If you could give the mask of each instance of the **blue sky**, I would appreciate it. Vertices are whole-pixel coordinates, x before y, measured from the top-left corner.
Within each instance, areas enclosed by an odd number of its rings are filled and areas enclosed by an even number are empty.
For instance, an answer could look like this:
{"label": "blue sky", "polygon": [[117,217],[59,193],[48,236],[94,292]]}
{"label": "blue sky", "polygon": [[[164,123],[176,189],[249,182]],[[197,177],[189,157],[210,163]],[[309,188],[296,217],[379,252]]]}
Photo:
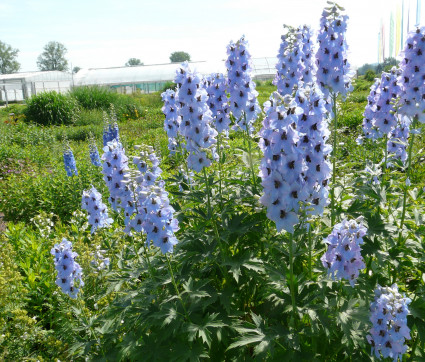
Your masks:
{"label": "blue sky", "polygon": [[[158,1],[136,0],[75,0],[71,1],[55,0],[0,0],[0,40],[20,50],[18,60],[21,64],[21,71],[37,70],[36,61],[45,44],[52,40],[62,42],[68,50],[66,57],[72,66],[93,67],[123,66],[130,57],[138,58],[146,64],[168,63],[171,52],[181,50],[188,52],[194,60],[225,59],[226,47],[230,40],[236,40],[244,34],[250,45],[252,57],[275,56],[279,47],[283,24],[295,25],[308,24],[317,30],[322,9],[326,4],[326,0],[215,0],[211,1],[197,0],[164,0]],[[347,37],[351,53],[349,59],[351,63],[358,66],[366,62],[375,62],[377,58],[377,34],[379,30],[381,13],[388,0],[341,0],[340,4],[346,7],[346,13],[350,16]]]}

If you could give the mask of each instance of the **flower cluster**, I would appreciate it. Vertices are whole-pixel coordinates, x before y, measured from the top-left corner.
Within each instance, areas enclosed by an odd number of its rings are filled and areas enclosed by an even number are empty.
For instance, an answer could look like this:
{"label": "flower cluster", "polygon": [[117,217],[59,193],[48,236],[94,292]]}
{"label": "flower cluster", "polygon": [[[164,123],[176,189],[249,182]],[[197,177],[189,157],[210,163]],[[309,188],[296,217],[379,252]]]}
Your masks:
{"label": "flower cluster", "polygon": [[102,164],[98,150],[94,139],[91,139],[89,146],[89,153],[91,162],[94,166],[98,167],[102,166]]}
{"label": "flower cluster", "polygon": [[286,32],[287,33],[281,36],[281,41],[282,40],[277,57],[278,61],[276,65],[277,72],[273,82],[277,87],[279,94],[284,95],[288,94],[292,95],[293,89],[302,79],[306,68],[303,61],[302,34],[299,28],[295,28],[285,25]]}
{"label": "flower cluster", "polygon": [[72,243],[65,238],[64,237],[61,243],[56,245],[51,249],[51,253],[54,257],[55,267],[57,271],[57,278],[55,283],[60,286],[63,292],[74,299],[76,298],[80,288],[84,285],[82,278],[82,270],[79,264],[74,260],[78,254],[72,251]]}
{"label": "flower cluster", "polygon": [[400,160],[403,163],[405,163],[408,157],[407,151],[408,137],[409,137],[411,120],[405,116],[399,116],[398,122],[395,128],[391,132],[387,142],[387,150],[391,157],[394,159]]}
{"label": "flower cluster", "polygon": [[316,63],[318,68],[317,73],[317,82],[321,85],[323,92],[327,95],[329,91],[335,93],[339,93],[343,95],[352,90],[351,79],[353,73],[350,69],[350,65],[347,60],[347,46],[345,36],[347,25],[348,16],[340,13],[343,9],[334,3],[332,6],[324,9],[320,23],[320,28],[318,36],[319,48],[316,54]]}
{"label": "flower cluster", "polygon": [[297,129],[301,137],[297,147],[302,154],[307,167],[302,176],[306,188],[309,194],[309,198],[305,202],[305,206],[311,214],[319,215],[323,214],[324,208],[328,203],[329,190],[328,181],[330,179],[331,167],[327,159],[333,148],[325,142],[329,139],[330,133],[326,119],[327,112],[326,107],[326,103],[323,98],[323,94],[317,86],[313,85],[312,87],[299,88],[296,93],[295,100],[298,105],[303,111],[299,116],[297,124]]}
{"label": "flower cluster", "polygon": [[95,252],[91,254],[93,256],[93,260],[89,263],[98,271],[100,271],[106,269],[109,265],[111,260],[103,255],[107,252],[105,250],[101,250],[99,244],[96,248]]}
{"label": "flower cluster", "polygon": [[91,233],[93,233],[99,228],[107,227],[114,221],[108,217],[108,213],[106,205],[102,201],[102,197],[100,193],[93,187],[89,190],[84,190],[82,196],[82,208],[88,212],[88,220],[91,226]]}
{"label": "flower cluster", "polygon": [[260,200],[263,205],[267,207],[267,217],[275,222],[278,231],[285,230],[292,233],[295,225],[298,221],[298,212],[300,208],[300,202],[305,201],[309,196],[304,186],[303,174],[307,168],[304,158],[297,146],[301,136],[296,127],[298,117],[302,112],[293,98],[288,95],[282,98],[276,91],[264,106],[266,114],[260,134],[260,147],[264,155],[261,162],[260,171],[264,193]]}
{"label": "flower cluster", "polygon": [[137,232],[142,232],[146,234],[148,247],[153,242],[153,245],[161,248],[162,253],[173,252],[173,246],[177,243],[177,239],[174,234],[178,229],[178,221],[173,217],[174,211],[169,202],[168,194],[165,190],[165,182],[158,179],[162,171],[159,167],[159,161],[154,152],[153,147],[148,147],[147,150],[140,153],[140,157],[135,157],[133,162],[138,166],[139,174],[136,179],[138,186],[135,191],[136,205],[136,214],[131,220],[127,231],[131,229]]}
{"label": "flower cluster", "polygon": [[218,133],[225,132],[229,131],[230,119],[230,111],[229,107],[226,93],[227,81],[223,74],[217,73],[206,77],[205,82],[205,88],[208,94],[208,103],[210,110],[211,110],[215,128]]}
{"label": "flower cluster", "polygon": [[147,211],[144,205],[146,201],[147,195],[151,187],[155,185],[157,179],[160,175],[162,171],[159,166],[159,161],[152,147],[148,145],[147,149],[140,152],[140,156],[133,158],[133,162],[137,167],[138,171],[133,180],[134,187],[133,190],[135,204],[134,205],[135,211],[133,217],[128,219],[126,223],[126,227],[125,231],[130,234],[132,230],[139,232],[144,232],[143,225],[145,220]]}
{"label": "flower cluster", "polygon": [[111,111],[109,117],[106,112],[104,112],[103,117],[104,121],[103,140],[103,145],[106,146],[108,142],[112,142],[115,138],[119,143],[119,131],[117,123],[117,119],[113,108],[112,106]]}
{"label": "flower cluster", "polygon": [[332,232],[324,241],[328,248],[326,252],[321,258],[322,263],[332,277],[338,279],[347,279],[353,287],[360,271],[360,270],[366,268],[361,253],[361,249],[360,245],[363,244],[363,236],[367,234],[367,229],[359,222],[352,220],[349,221],[345,219],[342,222],[334,226]]}
{"label": "flower cluster", "polygon": [[72,151],[70,147],[66,145],[63,155],[64,165],[67,176],[70,177],[74,175],[78,175],[78,171],[77,171],[75,159]]}
{"label": "flower cluster", "polygon": [[131,214],[134,206],[133,203],[133,196],[131,191],[127,185],[126,178],[128,171],[128,160],[121,143],[115,139],[108,143],[103,149],[104,152],[102,156],[103,164],[102,172],[110,193],[109,201],[115,211],[121,208],[126,210],[126,217],[130,217],[127,214]]}
{"label": "flower cluster", "polygon": [[400,53],[402,60],[400,64],[401,74],[399,78],[401,87],[403,92],[400,103],[401,106],[399,110],[400,113],[418,120],[423,123],[425,122],[425,84],[424,80],[425,74],[425,27],[420,27],[408,34],[405,49]]}
{"label": "flower cluster", "polygon": [[395,113],[395,103],[401,92],[399,84],[397,80],[401,72],[399,68],[393,67],[389,73],[383,72],[381,76],[381,80],[379,88],[378,97],[375,106],[373,125],[377,131],[380,137],[387,135],[394,129],[397,123],[397,119]]}
{"label": "flower cluster", "polygon": [[200,76],[197,72],[190,69],[188,63],[184,62],[176,72],[175,82],[178,86],[178,92],[177,99],[179,106],[179,114],[181,121],[179,128],[179,132],[186,140],[186,149],[189,153],[188,160],[188,167],[199,173],[204,167],[208,167],[211,163],[211,159],[207,156],[207,151],[211,151],[215,158],[215,148],[213,146],[216,142],[217,131],[211,127],[212,115],[207,103],[208,99],[208,95],[206,91],[203,87],[203,83]]}
{"label": "flower cluster", "polygon": [[248,42],[243,37],[235,43],[231,41],[227,48],[227,53],[228,57],[225,63],[228,73],[228,86],[227,90],[230,95],[230,110],[235,119],[235,129],[241,129],[250,133],[253,131],[253,123],[261,111],[257,99],[258,93],[255,89],[255,84],[252,80],[250,75],[251,69],[251,57],[247,48]]}
{"label": "flower cluster", "polygon": [[373,325],[367,338],[372,347],[372,351],[378,359],[381,359],[381,353],[384,358],[390,357],[395,362],[402,360],[402,356],[407,350],[407,345],[405,345],[405,340],[410,338],[410,330],[407,325],[408,305],[412,300],[403,296],[399,293],[397,285],[394,284],[390,287],[384,287],[378,286],[375,292],[375,300],[371,304],[370,309],[371,313],[370,320]]}
{"label": "flower cluster", "polygon": [[177,140],[178,131],[180,123],[180,118],[178,115],[178,105],[176,99],[176,92],[170,89],[168,89],[161,94],[162,99],[164,103],[162,110],[165,116],[164,125],[164,130],[166,131],[168,138],[168,147],[171,152],[175,152],[177,147]]}
{"label": "flower cluster", "polygon": [[303,82],[311,84],[311,83],[315,82],[317,69],[314,59],[313,53],[314,49],[313,40],[312,42],[313,35],[313,31],[310,26],[304,25],[299,29],[302,35],[302,39],[301,43],[302,47],[302,59],[304,67],[302,78]]}
{"label": "flower cluster", "polygon": [[[362,125],[364,137],[368,139],[375,139],[379,138],[377,130],[375,129],[373,120],[374,120],[376,109],[376,105],[379,98],[380,87],[381,81],[379,78],[376,78],[374,84],[371,86],[369,95],[367,98],[368,103],[365,108],[363,115],[364,116]],[[357,140],[359,140],[361,144],[361,137]]]}
{"label": "flower cluster", "polygon": [[173,216],[174,211],[169,202],[168,194],[164,188],[165,184],[163,180],[160,180],[157,185],[152,187],[147,195],[146,200],[143,206],[146,210],[146,215],[143,227],[147,237],[147,242],[149,246],[151,242],[156,246],[160,248],[163,254],[173,252],[173,247],[178,241],[174,234],[178,229],[178,221]]}

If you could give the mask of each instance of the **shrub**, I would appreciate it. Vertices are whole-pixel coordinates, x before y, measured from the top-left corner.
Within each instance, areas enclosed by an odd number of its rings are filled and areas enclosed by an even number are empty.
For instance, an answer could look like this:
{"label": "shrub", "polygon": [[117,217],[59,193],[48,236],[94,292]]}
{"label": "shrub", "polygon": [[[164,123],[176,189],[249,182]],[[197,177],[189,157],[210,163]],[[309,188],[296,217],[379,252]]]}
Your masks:
{"label": "shrub", "polygon": [[27,102],[27,107],[25,111],[25,115],[27,119],[42,125],[49,125],[72,124],[76,121],[79,109],[78,104],[74,98],[53,91],[51,92],[44,92],[31,97]]}
{"label": "shrub", "polygon": [[83,109],[88,110],[109,111],[112,104],[114,106],[117,119],[121,121],[127,119],[136,119],[140,117],[142,112],[141,106],[134,97],[129,95],[119,94],[108,88],[97,86],[86,86],[74,88],[71,92],[70,95],[75,98]]}
{"label": "shrub", "polygon": [[75,87],[69,94],[76,99],[81,107],[85,109],[90,110],[99,109],[107,111],[110,107],[111,104],[115,104],[117,100],[119,95],[108,88],[99,86],[85,86],[81,87]]}
{"label": "shrub", "polygon": [[369,81],[373,81],[376,77],[377,76],[373,70],[367,70],[364,76],[364,80],[365,79]]}
{"label": "shrub", "polygon": [[159,93],[165,92],[168,89],[175,90],[176,88],[176,84],[172,81],[168,81],[168,83],[167,81],[159,91]]}
{"label": "shrub", "polygon": [[103,124],[103,111],[99,109],[88,110],[86,109],[82,109],[80,113],[79,117],[75,124],[77,126],[99,125]]}

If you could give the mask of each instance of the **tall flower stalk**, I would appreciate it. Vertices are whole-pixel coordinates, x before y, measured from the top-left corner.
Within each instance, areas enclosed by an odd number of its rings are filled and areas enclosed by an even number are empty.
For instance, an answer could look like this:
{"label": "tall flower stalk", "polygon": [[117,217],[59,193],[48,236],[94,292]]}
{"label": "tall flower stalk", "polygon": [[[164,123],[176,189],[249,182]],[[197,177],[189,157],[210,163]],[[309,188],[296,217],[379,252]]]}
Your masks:
{"label": "tall flower stalk", "polygon": [[[399,113],[400,113],[412,119],[411,127],[412,129],[408,147],[408,155],[406,169],[406,180],[410,180],[413,147],[416,131],[416,127],[419,122],[425,123],[425,85],[424,81],[425,73],[425,27],[417,28],[408,34],[405,47],[401,54],[402,60],[400,64],[401,74],[399,79],[402,92],[400,103]],[[406,211],[407,191],[409,186],[406,181],[404,189],[402,214],[400,224],[400,238],[405,219]]]}
{"label": "tall flower stalk", "polygon": [[334,135],[333,144],[333,171],[331,193],[331,224],[334,225],[336,220],[336,201],[335,197],[336,175],[337,132],[338,126],[337,112],[338,108],[336,103],[338,94],[345,96],[348,92],[352,90],[351,79],[353,73],[350,69],[350,65],[347,59],[347,53],[348,47],[346,43],[345,35],[347,24],[348,16],[341,13],[344,9],[335,3],[331,3],[331,6],[325,8],[322,14],[318,36],[319,48],[316,54],[317,74],[317,81],[322,88],[325,96],[330,95],[332,106],[333,128]]}
{"label": "tall flower stalk", "polygon": [[211,165],[212,160],[216,158],[216,151],[214,146],[216,142],[217,131],[211,127],[212,117],[212,113],[208,106],[208,95],[206,91],[203,87],[203,83],[199,73],[190,69],[189,65],[186,61],[176,72],[175,82],[178,86],[178,92],[177,99],[179,106],[179,115],[181,119],[179,127],[179,132],[184,138],[186,142],[184,146],[188,154],[187,162],[190,169],[199,172],[204,168]]}

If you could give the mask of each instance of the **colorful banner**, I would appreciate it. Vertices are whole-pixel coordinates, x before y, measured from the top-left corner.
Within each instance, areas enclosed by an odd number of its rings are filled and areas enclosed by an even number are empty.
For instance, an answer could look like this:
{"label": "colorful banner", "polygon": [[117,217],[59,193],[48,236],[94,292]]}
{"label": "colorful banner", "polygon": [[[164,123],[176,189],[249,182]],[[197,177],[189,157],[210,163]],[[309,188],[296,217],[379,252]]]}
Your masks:
{"label": "colorful banner", "polygon": [[401,11],[400,4],[397,4],[396,13],[395,35],[395,54],[396,58],[399,54],[400,52],[400,48],[401,40],[400,42],[401,36],[401,22],[402,24],[401,17]]}
{"label": "colorful banner", "polygon": [[394,57],[394,22],[393,13],[391,10],[390,22],[390,26],[389,43],[389,57]]}

